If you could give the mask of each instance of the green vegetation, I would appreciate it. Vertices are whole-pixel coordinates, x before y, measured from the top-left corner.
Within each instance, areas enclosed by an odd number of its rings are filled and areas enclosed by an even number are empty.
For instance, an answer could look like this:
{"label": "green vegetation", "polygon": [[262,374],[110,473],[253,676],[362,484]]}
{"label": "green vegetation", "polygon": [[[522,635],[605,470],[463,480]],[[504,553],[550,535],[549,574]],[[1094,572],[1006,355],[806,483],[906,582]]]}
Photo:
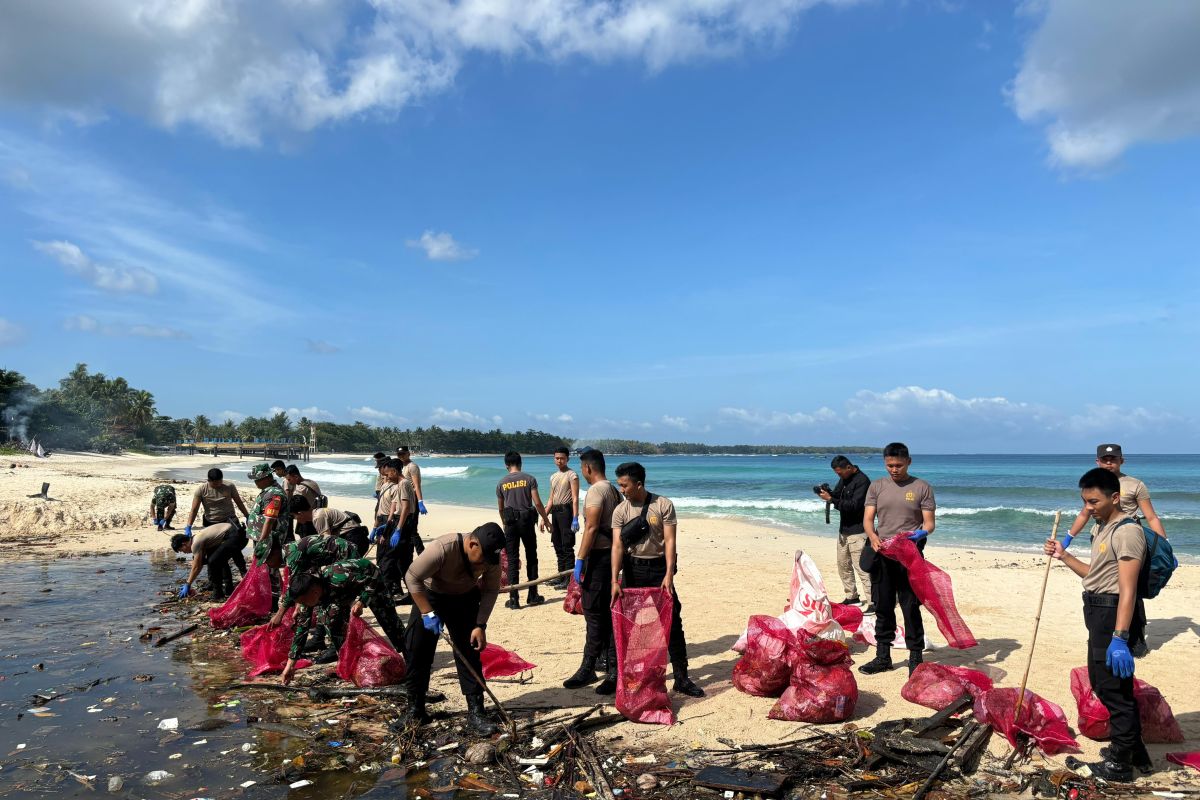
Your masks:
{"label": "green vegetation", "polygon": [[54,389],[40,390],[15,371],[0,369],[0,444],[8,442],[15,453],[25,452],[22,442],[35,435],[46,449],[89,450],[110,453],[124,449],[145,450],[154,446],[171,446],[178,442],[212,440],[294,442],[306,440],[314,423],[319,450],[356,453],[391,452],[401,443],[425,451],[454,454],[517,451],[526,454],[549,453],[559,446],[578,447],[589,445],[610,453],[641,455],[672,454],[700,454],[877,453],[879,448],[766,445],[716,445],[610,439],[576,440],[536,430],[516,431],[428,428],[405,429],[312,421],[304,417],[293,423],[285,412],[269,417],[248,417],[238,424],[231,420],[215,423],[203,414],[191,419],[158,415],[152,393],[132,387],[122,378],[109,378],[101,373],[89,373],[86,364],[78,364]]}

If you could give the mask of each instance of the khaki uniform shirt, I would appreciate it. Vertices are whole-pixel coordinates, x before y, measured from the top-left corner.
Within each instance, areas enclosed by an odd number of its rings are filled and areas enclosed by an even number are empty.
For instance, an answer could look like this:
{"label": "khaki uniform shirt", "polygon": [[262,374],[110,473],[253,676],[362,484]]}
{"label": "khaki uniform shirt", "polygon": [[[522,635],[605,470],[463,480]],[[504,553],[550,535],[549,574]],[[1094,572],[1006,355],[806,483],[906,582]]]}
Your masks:
{"label": "khaki uniform shirt", "polygon": [[[415,488],[412,482],[406,478],[402,478],[397,485],[397,513],[399,513],[400,505],[403,501],[408,501],[408,515],[417,514],[417,502]],[[399,522],[403,523],[404,519]]]}
{"label": "khaki uniform shirt", "polygon": [[329,508],[314,510],[312,521],[317,534],[337,537],[342,535],[362,524],[344,511]]}
{"label": "khaki uniform shirt", "polygon": [[936,504],[932,487],[923,480],[911,476],[899,485],[889,476],[872,481],[866,496],[865,506],[876,508],[875,529],[881,539],[886,539],[900,532],[921,529],[924,524],[922,510],[936,510]]}
{"label": "khaki uniform shirt", "polygon": [[440,537],[427,545],[425,551],[415,559],[406,573],[405,582],[409,587],[420,585],[425,592],[449,595],[463,595],[479,587],[481,591],[481,600],[476,622],[485,625],[494,607],[500,586],[500,564],[471,565],[458,543],[458,534],[451,533]]}
{"label": "khaki uniform shirt", "polygon": [[227,522],[207,526],[194,531],[191,541],[191,550],[193,557],[207,559],[215,549],[223,543],[227,535],[234,530],[233,526]]}
{"label": "khaki uniform shirt", "polygon": [[1121,511],[1130,516],[1141,517],[1139,502],[1150,500],[1150,494],[1145,484],[1137,478],[1127,475],[1120,475],[1120,494],[1119,499]]}
{"label": "khaki uniform shirt", "polygon": [[[626,551],[630,556],[638,558],[656,558],[665,556],[664,526],[677,524],[676,512],[672,502],[663,496],[651,493],[653,497],[646,518],[651,532],[635,547]],[[611,530],[617,535],[623,525],[641,514],[642,505],[634,505],[626,498],[617,505],[612,516]]]}
{"label": "khaki uniform shirt", "polygon": [[399,513],[399,489],[398,484],[387,482],[381,492],[376,511],[376,517],[390,517]]}
{"label": "khaki uniform shirt", "polygon": [[573,502],[571,486],[573,481],[578,481],[578,475],[572,470],[568,469],[564,471],[558,471],[551,475],[550,484],[549,506],[562,505],[572,506]]}
{"label": "khaki uniform shirt", "polygon": [[613,512],[622,500],[620,492],[607,480],[601,480],[589,487],[585,496],[584,506],[586,515],[587,508],[600,508],[600,515],[597,532],[592,546],[593,550],[611,549],[612,545],[612,524]]}
{"label": "khaki uniform shirt", "polygon": [[294,485],[289,484],[288,488],[289,494],[304,496],[312,508],[317,508],[317,500],[321,493],[319,486],[316,482],[310,479],[304,479]]}
{"label": "khaki uniform shirt", "polygon": [[1091,592],[1113,594],[1119,594],[1119,560],[1128,559],[1143,560],[1146,556],[1146,542],[1142,527],[1123,516],[1117,520],[1102,526],[1093,537],[1089,572],[1083,579],[1083,590]]}
{"label": "khaki uniform shirt", "polygon": [[202,518],[206,520],[219,521],[231,520],[235,518],[235,509],[233,498],[236,491],[232,483],[224,482],[215,490],[207,481],[197,487],[193,495],[193,500],[199,500],[203,509]]}
{"label": "khaki uniform shirt", "polygon": [[402,476],[410,480],[414,484],[414,489],[420,478],[420,467],[414,462],[410,461],[402,468]]}
{"label": "khaki uniform shirt", "polygon": [[380,470],[377,475],[374,491],[380,493],[388,481],[386,479]]}

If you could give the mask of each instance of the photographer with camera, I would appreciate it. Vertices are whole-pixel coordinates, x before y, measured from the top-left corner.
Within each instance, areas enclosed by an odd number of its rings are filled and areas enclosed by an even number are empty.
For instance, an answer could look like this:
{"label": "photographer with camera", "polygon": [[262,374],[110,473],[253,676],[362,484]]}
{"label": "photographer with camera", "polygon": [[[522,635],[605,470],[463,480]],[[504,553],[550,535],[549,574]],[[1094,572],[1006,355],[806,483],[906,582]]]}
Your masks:
{"label": "photographer with camera", "polygon": [[857,604],[861,602],[856,586],[855,572],[862,585],[863,592],[861,596],[866,603],[865,613],[873,613],[875,609],[870,576],[860,565],[861,555],[867,540],[863,520],[866,496],[871,482],[869,477],[843,455],[839,455],[831,460],[831,467],[839,478],[837,485],[831,489],[827,483],[813,487],[813,492],[826,501],[826,522],[829,523],[828,509],[830,504],[839,511],[840,518],[837,551],[838,569],[845,593],[844,604]]}

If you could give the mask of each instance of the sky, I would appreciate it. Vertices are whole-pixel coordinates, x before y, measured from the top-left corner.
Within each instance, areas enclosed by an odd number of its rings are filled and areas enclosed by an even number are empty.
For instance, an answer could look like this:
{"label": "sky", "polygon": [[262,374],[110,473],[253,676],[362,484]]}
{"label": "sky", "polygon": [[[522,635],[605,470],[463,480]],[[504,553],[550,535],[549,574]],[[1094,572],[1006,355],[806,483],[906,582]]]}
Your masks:
{"label": "sky", "polygon": [[9,0],[0,40],[0,365],[50,387],[78,362],[153,392],[161,414],[235,419],[278,411],[341,422],[546,430],[581,439],[879,445],[899,438],[919,452],[1081,452],[1109,440],[1132,452],[1200,452],[1197,234],[1200,226],[1200,4],[1191,1],[1049,0],[1016,3],[937,0],[278,0],[99,0],[81,5]]}

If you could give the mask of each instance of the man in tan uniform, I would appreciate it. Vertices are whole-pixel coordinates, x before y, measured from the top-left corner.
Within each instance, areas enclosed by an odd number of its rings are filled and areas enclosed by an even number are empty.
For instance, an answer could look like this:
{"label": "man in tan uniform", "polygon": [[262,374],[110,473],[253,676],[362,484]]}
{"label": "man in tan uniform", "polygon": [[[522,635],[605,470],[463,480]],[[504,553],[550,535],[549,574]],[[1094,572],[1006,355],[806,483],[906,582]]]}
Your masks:
{"label": "man in tan uniform", "polygon": [[319,486],[316,482],[310,479],[304,479],[298,467],[294,464],[286,467],[285,474],[285,490],[288,496],[300,495],[305,497],[313,508],[324,508],[324,499]]}
{"label": "man in tan uniform", "polygon": [[[417,510],[421,516],[429,513],[423,501],[423,492],[420,467],[411,458],[411,453],[408,445],[402,445],[397,450],[397,456],[403,464],[402,475],[412,483],[415,494]],[[418,531],[419,517],[414,517],[412,531],[413,545],[416,553],[423,553],[424,545]]]}
{"label": "man in tan uniform", "polygon": [[[625,498],[613,512],[611,527],[612,533],[611,599],[614,603],[620,596],[622,585],[619,577],[623,575],[625,588],[660,588],[672,597],[673,610],[668,649],[674,677],[673,691],[695,697],[704,697],[704,691],[691,680],[688,674],[688,659],[681,615],[682,605],[672,579],[677,571],[677,519],[674,506],[668,498],[649,493],[645,488],[645,468],[637,462],[626,462],[617,467],[618,484]],[[640,517],[644,518],[649,530],[640,540],[627,547],[621,527]]]}
{"label": "man in tan uniform", "polygon": [[412,540],[405,537],[406,528],[411,531],[410,517],[415,515],[415,495],[411,483],[402,476],[402,463],[397,459],[390,459],[383,470],[388,482],[380,496],[376,514],[376,527],[371,532],[369,539],[377,544],[376,561],[385,584],[394,595],[399,596],[403,577],[412,560]]}
{"label": "man in tan uniform", "polygon": [[[1125,462],[1121,445],[1109,443],[1097,446],[1096,465],[1113,473],[1118,477],[1120,485],[1120,511],[1137,521],[1141,521],[1159,536],[1166,539],[1165,529],[1152,504],[1149,491],[1141,480],[1123,473],[1121,468]],[[1138,597],[1131,625],[1129,647],[1135,658],[1144,657],[1148,652],[1146,637],[1147,618],[1143,599]],[[1069,547],[1071,540],[1080,533],[1090,518],[1089,510],[1085,505],[1072,524],[1064,541],[1064,547]],[[1093,533],[1100,528],[1098,524],[1093,527]]]}
{"label": "man in tan uniform", "polygon": [[[578,475],[568,467],[570,450],[562,445],[553,452],[556,470],[550,477],[550,490],[548,507],[551,523],[551,541],[556,554],[558,573],[571,569],[574,556],[575,536],[579,529],[578,497],[580,485]],[[568,579],[560,578],[550,582],[550,586],[561,589],[568,585]]]}
{"label": "man in tan uniform", "polygon": [[207,481],[196,488],[193,495],[191,507],[185,528],[189,534],[199,510],[203,505],[202,526],[208,526],[223,522],[236,522],[235,505],[245,518],[249,513],[236,487],[223,479],[223,472],[217,468],[211,468],[207,474]]}

